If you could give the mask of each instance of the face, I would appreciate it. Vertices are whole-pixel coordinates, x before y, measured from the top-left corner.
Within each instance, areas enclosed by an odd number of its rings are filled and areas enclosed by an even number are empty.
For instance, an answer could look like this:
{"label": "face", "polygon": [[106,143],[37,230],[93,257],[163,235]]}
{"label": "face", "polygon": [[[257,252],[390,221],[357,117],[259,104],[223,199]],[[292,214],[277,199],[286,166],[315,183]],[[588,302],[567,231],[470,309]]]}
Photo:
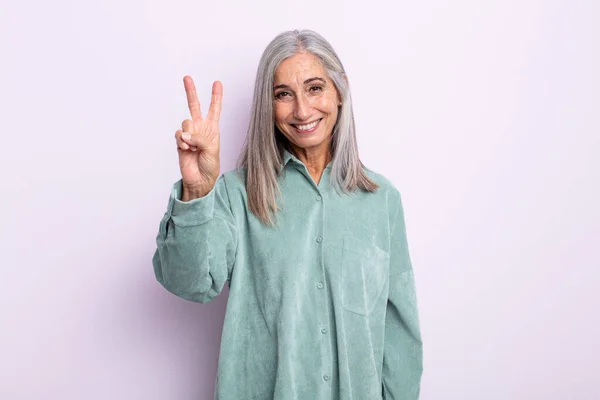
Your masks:
{"label": "face", "polygon": [[333,83],[328,77],[324,68],[317,56],[309,53],[298,53],[280,63],[275,73],[274,82],[274,115],[275,125],[290,142],[297,147],[306,148],[329,148],[332,133],[338,114],[338,108],[340,97]]}

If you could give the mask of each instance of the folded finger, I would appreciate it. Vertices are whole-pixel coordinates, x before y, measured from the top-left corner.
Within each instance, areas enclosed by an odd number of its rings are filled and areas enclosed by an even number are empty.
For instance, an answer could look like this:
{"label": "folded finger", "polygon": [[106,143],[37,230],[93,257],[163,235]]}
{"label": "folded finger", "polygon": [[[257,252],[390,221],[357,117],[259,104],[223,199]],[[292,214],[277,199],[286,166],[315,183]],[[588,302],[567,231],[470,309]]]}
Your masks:
{"label": "folded finger", "polygon": [[182,130],[178,130],[175,135],[177,146],[183,150],[188,150],[190,147],[190,145],[183,140],[182,136],[184,132]]}
{"label": "folded finger", "polygon": [[192,120],[188,119],[187,119],[183,121],[181,126],[182,130],[182,131],[192,133],[194,132],[194,124]]}

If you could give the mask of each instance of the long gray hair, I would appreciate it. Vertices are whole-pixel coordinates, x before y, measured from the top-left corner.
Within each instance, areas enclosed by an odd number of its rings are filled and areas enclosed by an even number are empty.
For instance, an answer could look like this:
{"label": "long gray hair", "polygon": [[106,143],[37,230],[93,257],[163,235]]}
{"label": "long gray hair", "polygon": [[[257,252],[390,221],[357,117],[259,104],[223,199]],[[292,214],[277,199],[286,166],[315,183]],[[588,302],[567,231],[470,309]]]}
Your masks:
{"label": "long gray hair", "polygon": [[379,186],[369,178],[363,169],[365,167],[359,158],[350,92],[344,68],[338,56],[327,40],[319,34],[310,30],[290,30],[277,35],[264,50],[258,66],[248,132],[242,149],[236,167],[246,169],[246,190],[250,210],[266,225],[274,225],[272,216],[280,210],[275,197],[281,194],[276,180],[283,170],[283,152],[284,148],[291,152],[289,140],[275,127],[273,105],[274,98],[273,91],[275,71],[282,61],[300,52],[310,53],[318,57],[336,88],[342,101],[332,133],[331,149],[333,157],[331,167],[330,182],[335,188],[344,192],[354,191],[358,188],[372,192],[376,191]]}

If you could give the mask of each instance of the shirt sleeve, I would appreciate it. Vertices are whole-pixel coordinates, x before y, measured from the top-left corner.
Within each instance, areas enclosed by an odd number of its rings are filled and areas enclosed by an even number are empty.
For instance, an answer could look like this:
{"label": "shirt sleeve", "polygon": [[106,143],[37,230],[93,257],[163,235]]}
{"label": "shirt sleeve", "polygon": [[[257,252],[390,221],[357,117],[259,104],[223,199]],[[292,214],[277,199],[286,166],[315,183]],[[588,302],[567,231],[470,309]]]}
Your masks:
{"label": "shirt sleeve", "polygon": [[173,294],[188,300],[203,303],[209,302],[221,293],[226,281],[230,281],[234,265],[238,241],[238,230],[231,208],[224,176],[221,175],[210,192],[204,196],[187,202],[181,201],[182,187],[182,179],[175,183],[172,188],[166,212],[159,225],[159,230],[156,240],[157,247],[152,260],[156,278],[161,285]]}
{"label": "shirt sleeve", "polygon": [[420,393],[420,385],[423,368],[423,354],[414,275],[408,249],[403,208],[399,197],[397,215],[392,229],[390,251],[390,281],[385,323],[384,353],[382,375],[382,389],[385,400],[418,400]]}

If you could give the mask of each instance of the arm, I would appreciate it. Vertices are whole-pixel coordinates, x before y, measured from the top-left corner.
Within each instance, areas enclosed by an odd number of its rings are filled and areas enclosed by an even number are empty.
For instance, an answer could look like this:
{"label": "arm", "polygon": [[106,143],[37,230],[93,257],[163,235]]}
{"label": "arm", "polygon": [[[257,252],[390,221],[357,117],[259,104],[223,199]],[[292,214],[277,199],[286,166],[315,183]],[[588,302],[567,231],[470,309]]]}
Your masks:
{"label": "arm", "polygon": [[384,354],[382,375],[384,400],[418,400],[420,393],[420,385],[423,368],[423,354],[414,276],[408,249],[403,209],[400,198],[398,198],[398,210],[392,228],[390,254],[390,282],[385,324],[385,331]]}
{"label": "arm", "polygon": [[220,294],[226,281],[231,279],[238,242],[238,230],[231,210],[224,176],[220,175],[214,186],[205,196],[186,202],[181,201],[182,181],[180,180],[173,185],[166,213],[160,223],[156,239],[157,247],[152,260],[156,279],[169,291],[180,297],[191,301],[207,303]]}

